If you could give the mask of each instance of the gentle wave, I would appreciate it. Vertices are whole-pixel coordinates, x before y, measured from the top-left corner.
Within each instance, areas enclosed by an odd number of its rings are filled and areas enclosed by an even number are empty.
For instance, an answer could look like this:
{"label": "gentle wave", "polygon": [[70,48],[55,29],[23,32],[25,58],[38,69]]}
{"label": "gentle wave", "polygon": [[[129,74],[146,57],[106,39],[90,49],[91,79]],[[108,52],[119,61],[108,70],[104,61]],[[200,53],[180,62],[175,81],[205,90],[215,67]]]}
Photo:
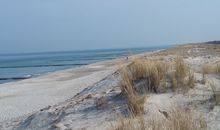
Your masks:
{"label": "gentle wave", "polygon": [[0,80],[17,80],[28,79],[34,76],[30,75],[25,75],[27,76],[19,77],[10,77],[6,78],[8,77],[4,78],[0,78]]}
{"label": "gentle wave", "polygon": [[35,67],[46,67],[59,66],[75,66],[86,65],[88,64],[55,64],[51,65],[38,65],[24,66],[0,66],[0,68],[22,68]]}

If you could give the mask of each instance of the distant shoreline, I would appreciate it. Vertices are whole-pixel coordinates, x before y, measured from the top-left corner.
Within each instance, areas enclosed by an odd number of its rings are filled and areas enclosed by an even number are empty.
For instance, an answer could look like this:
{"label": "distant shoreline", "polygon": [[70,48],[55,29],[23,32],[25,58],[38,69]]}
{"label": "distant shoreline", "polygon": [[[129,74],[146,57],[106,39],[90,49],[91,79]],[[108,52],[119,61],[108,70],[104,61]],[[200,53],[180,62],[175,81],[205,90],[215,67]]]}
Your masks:
{"label": "distant shoreline", "polygon": [[[150,47],[152,48],[140,48],[140,50],[134,50],[137,49],[133,47],[131,51],[124,49],[118,49],[116,50],[112,49],[108,49],[108,51],[104,50],[99,50],[94,52],[90,51],[89,52],[83,51],[81,51],[82,53],[71,52],[57,53],[46,53],[42,54],[40,53],[35,56],[36,55],[22,55],[22,57],[18,56],[14,57],[10,55],[8,60],[7,56],[0,60],[0,62],[2,62],[5,64],[0,65],[0,84],[4,84],[10,82],[15,82],[40,76],[43,75],[61,70],[64,70],[87,65],[98,62],[107,60],[111,60],[128,56],[129,55],[136,54],[140,54],[146,52],[151,52],[156,50],[160,50],[161,48],[156,48]],[[45,57],[49,57],[47,58],[45,60]],[[21,58],[17,60],[16,58]],[[84,53],[86,54],[84,57]],[[4,62],[5,60],[6,58],[6,62]]]}

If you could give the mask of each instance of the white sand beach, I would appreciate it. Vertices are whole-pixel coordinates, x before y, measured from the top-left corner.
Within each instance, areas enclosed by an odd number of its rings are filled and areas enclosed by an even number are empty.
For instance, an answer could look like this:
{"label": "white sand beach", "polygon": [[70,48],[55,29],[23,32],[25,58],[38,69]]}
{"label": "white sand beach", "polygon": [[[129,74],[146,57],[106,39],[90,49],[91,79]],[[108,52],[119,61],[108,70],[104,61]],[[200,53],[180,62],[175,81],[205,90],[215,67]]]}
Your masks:
{"label": "white sand beach", "polygon": [[29,79],[16,82],[1,84],[0,87],[0,122],[2,121],[20,117],[34,112],[50,105],[54,105],[60,102],[70,98],[74,96],[81,91],[86,88],[101,80],[105,77],[115,72],[117,68],[117,64],[118,60],[113,60],[110,66],[109,62],[102,62],[71,69],[64,70],[48,74],[34,78]]}
{"label": "white sand beach", "polygon": [[[185,109],[191,109],[201,114],[206,123],[205,127],[209,130],[215,130],[220,129],[219,120],[220,122],[220,107],[213,99],[214,92],[218,92],[220,89],[219,85],[220,85],[219,75],[206,73],[206,82],[202,83],[202,75],[201,68],[204,64],[215,65],[220,62],[220,52],[219,45],[192,45],[184,45],[169,49],[150,53],[145,53],[132,56],[127,60],[124,58],[106,61],[71,69],[55,72],[34,78],[12,83],[8,83],[0,85],[0,105],[4,107],[0,107],[0,129],[5,130],[9,130],[13,129],[20,130],[55,130],[108,130],[113,124],[117,124],[118,114],[124,114],[128,113],[128,109],[127,102],[121,94],[121,75],[118,69],[125,65],[127,65],[136,59],[141,57],[148,61],[161,60],[169,64],[173,63],[173,62],[178,55],[183,56],[186,63],[194,73],[194,87],[190,88],[186,91],[181,92],[181,91],[176,92],[169,88],[170,81],[168,79],[165,84],[161,84],[161,91],[155,93],[153,92],[147,93],[147,99],[144,103],[144,112],[143,116],[147,118],[152,118],[156,117],[160,119],[166,119],[163,112],[170,114],[169,111],[172,110],[173,104],[183,107]],[[215,91],[212,88],[210,82],[212,81],[215,86]]]}

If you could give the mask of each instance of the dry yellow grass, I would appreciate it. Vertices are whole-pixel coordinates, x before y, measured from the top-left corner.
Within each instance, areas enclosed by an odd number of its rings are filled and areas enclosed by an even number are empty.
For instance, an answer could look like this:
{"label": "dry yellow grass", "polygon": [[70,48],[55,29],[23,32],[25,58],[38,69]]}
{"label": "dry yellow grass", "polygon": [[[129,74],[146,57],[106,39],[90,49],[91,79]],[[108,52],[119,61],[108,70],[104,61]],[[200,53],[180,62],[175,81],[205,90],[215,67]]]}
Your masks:
{"label": "dry yellow grass", "polygon": [[[141,91],[152,91],[157,92],[157,90],[159,86],[161,81],[165,76],[165,74],[167,71],[168,66],[163,62],[162,61],[158,61],[150,62],[143,59],[136,59],[124,70],[125,74],[122,74],[122,82],[127,81],[129,80],[131,85],[137,90],[139,89]],[[138,86],[140,87],[135,86],[135,82],[136,83],[141,81],[145,81],[145,85],[143,86]]]}
{"label": "dry yellow grass", "polygon": [[[204,56],[211,53],[212,54],[218,56],[220,55],[220,45],[212,44],[204,44],[200,43],[202,44],[193,44],[177,45],[176,47],[170,48],[160,52],[153,54],[154,55],[159,56],[176,55],[182,56],[185,57],[191,57]],[[189,54],[189,50],[194,50],[196,48],[202,49],[199,52],[195,51],[190,51],[190,52]]]}
{"label": "dry yellow grass", "polygon": [[188,74],[187,85],[189,88],[193,88],[195,85],[195,81],[194,72],[193,71],[189,71]]}
{"label": "dry yellow grass", "polygon": [[205,84],[206,80],[206,75],[209,74],[216,74],[220,75],[220,64],[214,65],[210,65],[206,64],[202,66],[202,83]]}
{"label": "dry yellow grass", "polygon": [[203,130],[207,129],[207,125],[205,119],[200,115],[195,115],[197,114],[193,112],[195,111],[189,110],[185,110],[179,107],[176,107],[176,108],[172,110],[171,117],[169,121],[171,121],[168,124],[168,129],[171,130]]}
{"label": "dry yellow grass", "polygon": [[183,58],[181,57],[177,57],[175,60],[175,77],[177,81],[177,85],[179,86],[180,85],[181,86],[182,85],[187,74],[187,67],[185,63],[184,62]]}
{"label": "dry yellow grass", "polygon": [[217,64],[216,68],[215,69],[217,70],[215,70],[218,75],[220,75],[220,64]]}
{"label": "dry yellow grass", "polygon": [[171,80],[171,86],[175,91],[178,87],[177,78],[176,80],[175,76],[171,75],[173,76],[170,76]]}
{"label": "dry yellow grass", "polygon": [[147,69],[145,60],[141,59],[135,59],[129,66],[127,69],[127,71],[128,71],[133,75],[131,75],[133,79],[131,80],[137,80],[143,78],[145,78],[147,73],[145,72],[149,71]]}
{"label": "dry yellow grass", "polygon": [[210,73],[208,72],[210,71],[208,66],[207,65],[203,65],[202,68],[202,84],[205,84],[206,82],[206,74]]}
{"label": "dry yellow grass", "polygon": [[116,125],[112,125],[110,129],[108,130],[145,130],[146,126],[145,127],[146,123],[143,117],[129,118],[127,119],[121,116],[120,116],[117,121],[117,124]]}
{"label": "dry yellow grass", "polygon": [[203,75],[208,74],[219,74],[220,72],[220,64],[214,65],[213,65],[206,64],[202,66],[202,71]]}
{"label": "dry yellow grass", "polygon": [[135,116],[143,114],[144,110],[144,105],[146,97],[144,96],[139,95],[135,89],[133,85],[131,77],[128,72],[124,67],[121,71],[122,79],[120,87],[122,92],[122,94],[124,94],[125,95],[127,100],[127,104],[129,111],[132,116]]}
{"label": "dry yellow grass", "polygon": [[189,110],[187,111],[178,107],[177,107],[170,113],[169,118],[162,118],[158,119],[155,117],[154,117],[150,119],[146,119],[142,116],[133,118],[126,118],[120,117],[118,120],[116,125],[112,125],[112,126],[111,130],[205,130],[207,129],[207,125],[206,122],[202,116],[199,116],[194,113],[194,112]]}
{"label": "dry yellow grass", "polygon": [[[165,64],[164,66],[162,62],[153,63],[147,62],[142,59],[135,59],[134,62],[127,67],[121,69],[120,73],[122,78],[120,86],[122,93],[122,94],[126,95],[127,102],[128,108],[132,116],[135,116],[143,114],[144,110],[144,105],[146,98],[143,94],[144,93],[147,91],[152,91],[156,92],[158,87],[159,87],[161,79],[164,77],[166,71]],[[143,81],[144,80],[145,85],[141,86],[137,86],[136,83],[139,82]]]}
{"label": "dry yellow grass", "polygon": [[131,74],[131,73],[128,72],[127,69],[123,68],[120,70],[121,77],[122,77],[119,87],[120,85],[120,87],[122,94],[129,94],[127,95],[135,93],[133,86],[133,85],[132,81],[133,83],[133,78]]}
{"label": "dry yellow grass", "polygon": [[144,112],[144,105],[146,100],[146,96],[134,95],[128,95],[127,99],[127,103],[130,115],[131,116],[133,117],[142,115]]}
{"label": "dry yellow grass", "polygon": [[161,76],[160,72],[161,73],[158,69],[154,64],[148,64],[147,68],[148,70],[147,74],[149,75],[146,77],[148,81],[147,81],[149,84],[150,91],[158,92],[157,91],[157,90],[160,84],[161,79],[160,78],[160,74]]}
{"label": "dry yellow grass", "polygon": [[[173,88],[173,90],[182,89],[188,90],[189,89],[194,87],[195,85],[194,73],[184,61],[182,57],[179,56],[175,58],[175,61],[172,68],[171,68],[169,64],[160,60],[150,60],[150,61],[142,59],[135,59],[129,66],[125,68],[122,74],[121,88],[122,92],[127,86],[133,86],[130,88],[133,88],[137,93],[152,92],[158,92],[159,87],[163,87],[161,83],[162,79],[165,84],[169,78],[171,83],[171,88]],[[170,74],[168,78],[167,76],[168,72]],[[136,85],[137,83],[141,83],[141,85]]]}
{"label": "dry yellow grass", "polygon": [[158,72],[159,78],[160,79],[166,78],[165,77],[167,72],[169,68],[169,64],[161,61],[156,61],[155,63],[154,61],[154,65],[156,66]]}
{"label": "dry yellow grass", "polygon": [[191,70],[190,70],[189,66],[187,66],[182,57],[176,57],[173,70],[173,73],[171,73],[170,78],[169,76],[171,83],[171,87],[175,90],[181,89],[183,90],[187,90],[194,87],[195,85],[195,81],[194,72]]}
{"label": "dry yellow grass", "polygon": [[211,73],[213,70],[211,65],[206,65],[208,64],[202,66],[202,73],[203,75]]}

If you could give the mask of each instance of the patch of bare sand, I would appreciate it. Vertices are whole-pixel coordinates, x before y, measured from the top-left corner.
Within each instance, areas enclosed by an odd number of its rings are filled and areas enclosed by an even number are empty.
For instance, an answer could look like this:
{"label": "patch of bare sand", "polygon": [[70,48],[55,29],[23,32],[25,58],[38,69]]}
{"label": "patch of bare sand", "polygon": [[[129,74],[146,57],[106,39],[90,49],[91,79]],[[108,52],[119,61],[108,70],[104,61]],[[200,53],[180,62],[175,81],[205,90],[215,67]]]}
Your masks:
{"label": "patch of bare sand", "polygon": [[17,82],[2,84],[0,86],[0,113],[1,113],[0,117],[0,121],[8,120],[29,114],[33,112],[41,109],[49,105],[53,105],[70,98],[75,95],[81,91],[85,88],[99,81],[105,77],[115,72],[117,68],[116,66],[106,67],[104,64],[102,67],[94,65],[83,66],[83,67],[56,72],[43,76],[38,77]]}

